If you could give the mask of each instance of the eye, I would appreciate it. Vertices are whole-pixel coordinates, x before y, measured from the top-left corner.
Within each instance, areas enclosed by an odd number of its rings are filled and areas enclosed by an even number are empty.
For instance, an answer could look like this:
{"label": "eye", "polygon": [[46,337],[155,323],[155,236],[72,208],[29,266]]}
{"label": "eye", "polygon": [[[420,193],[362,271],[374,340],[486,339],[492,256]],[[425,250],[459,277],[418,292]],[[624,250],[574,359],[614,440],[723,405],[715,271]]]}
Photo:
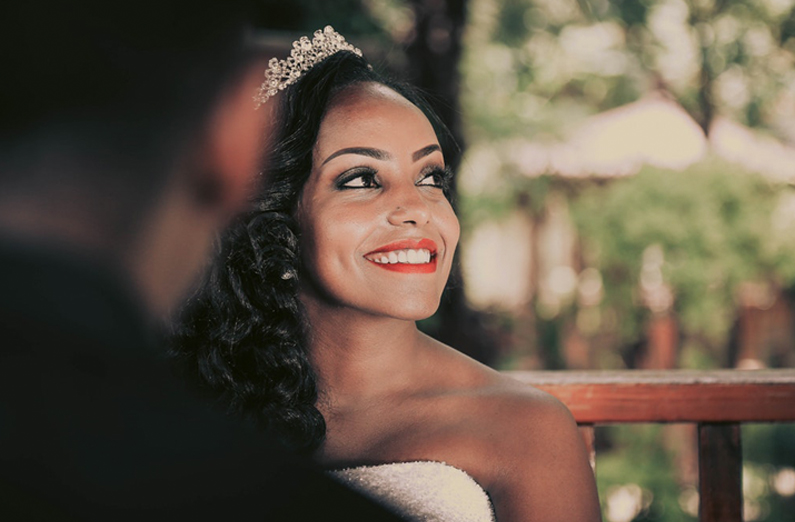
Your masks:
{"label": "eye", "polygon": [[377,173],[374,169],[367,168],[363,169],[354,169],[343,174],[338,180],[336,185],[338,189],[360,189],[379,188],[380,185],[376,178]]}
{"label": "eye", "polygon": [[423,172],[416,186],[428,186],[445,190],[449,187],[449,183],[452,173],[448,167],[435,167]]}

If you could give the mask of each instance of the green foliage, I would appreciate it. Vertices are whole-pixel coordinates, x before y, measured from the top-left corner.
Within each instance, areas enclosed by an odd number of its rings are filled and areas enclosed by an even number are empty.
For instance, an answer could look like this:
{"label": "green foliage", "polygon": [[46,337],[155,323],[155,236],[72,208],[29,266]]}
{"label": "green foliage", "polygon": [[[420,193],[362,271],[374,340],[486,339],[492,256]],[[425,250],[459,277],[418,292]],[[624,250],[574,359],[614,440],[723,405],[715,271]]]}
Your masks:
{"label": "green foliage", "polygon": [[742,436],[744,444],[744,457],[748,460],[761,464],[774,464],[795,467],[795,446],[793,442],[795,438],[795,424],[749,424],[742,427]]}
{"label": "green foliage", "polygon": [[618,0],[612,3],[618,17],[628,26],[639,25],[643,25],[646,23],[649,9],[650,2],[638,0]]}
{"label": "green foliage", "polygon": [[582,116],[634,101],[650,90],[665,89],[706,128],[717,113],[754,127],[762,127],[780,135],[786,132],[787,93],[793,88],[792,64],[795,59],[795,6],[764,0],[731,0],[722,2],[645,0],[556,0],[469,0],[470,28],[467,32],[462,67],[465,83],[462,94],[469,140],[564,133],[571,122]]}
{"label": "green foliage", "polygon": [[487,221],[498,221],[510,215],[517,208],[521,208],[532,215],[543,211],[546,199],[552,189],[553,180],[548,176],[543,176],[536,178],[529,178],[505,172],[495,176],[500,182],[493,185],[491,191],[473,194],[461,189],[456,202],[464,235],[474,229],[475,225]]}
{"label": "green foliage", "polygon": [[[666,443],[666,432],[671,430],[671,426],[657,425],[626,425],[601,428],[597,435],[600,440],[608,440],[613,447],[597,453],[597,485],[601,495],[601,501],[605,520],[610,520],[611,504],[621,502],[614,497],[621,495],[620,488],[631,488],[638,487],[642,490],[641,503],[636,509],[637,513],[633,520],[637,522],[651,520],[692,521],[696,520],[684,512],[679,504],[679,498],[683,489],[677,483],[675,463],[675,454]],[[625,499],[623,503],[626,509],[626,504],[630,503]]]}
{"label": "green foliage", "polygon": [[741,283],[752,281],[788,286],[795,282],[795,247],[787,241],[790,230],[773,219],[782,191],[760,176],[743,171],[713,159],[682,172],[645,168],[635,177],[602,186],[592,186],[572,202],[572,213],[583,241],[585,260],[603,274],[605,296],[602,305],[617,312],[620,324],[632,323],[621,332],[624,342],[631,342],[645,321],[644,315],[635,312],[642,305],[637,295],[645,250],[654,244],[661,247],[664,257],[662,272],[664,281],[673,291],[675,298],[674,308],[686,334],[706,340],[708,344],[724,346],[735,314],[737,294]]}
{"label": "green foliage", "polygon": [[527,27],[525,21],[527,17],[532,15],[529,9],[531,3],[527,0],[505,0],[499,15],[498,30],[494,35],[494,40],[508,46],[512,47],[521,45],[527,33]]}
{"label": "green foliage", "polygon": [[[695,485],[681,482],[678,466],[694,466],[695,462],[687,463],[681,455],[688,455],[694,460],[695,431],[682,426],[641,424],[602,427],[597,429],[597,439],[604,447],[597,454],[597,482],[601,495],[604,519],[610,520],[610,503],[619,503],[620,489],[641,488],[643,505],[637,508],[637,514],[631,519],[635,522],[657,520],[684,522],[697,520],[686,508],[694,511],[697,505],[693,496]],[[750,520],[765,520],[771,522],[791,521],[795,507],[795,495],[781,489],[792,488],[792,475],[795,471],[795,424],[747,424],[742,427],[744,482],[744,496]],[[781,483],[782,475],[790,475],[787,482]],[[690,446],[690,451],[681,452],[685,446]],[[625,493],[624,506],[626,510],[627,497]]]}
{"label": "green foliage", "polygon": [[782,491],[780,480],[782,474],[795,474],[795,424],[750,424],[742,426],[742,433],[744,460],[744,472],[747,477],[745,482],[752,482],[756,487],[743,489],[749,490],[745,496],[751,495],[754,503],[766,517],[759,517],[769,521],[790,521],[795,510],[795,496],[789,491]]}

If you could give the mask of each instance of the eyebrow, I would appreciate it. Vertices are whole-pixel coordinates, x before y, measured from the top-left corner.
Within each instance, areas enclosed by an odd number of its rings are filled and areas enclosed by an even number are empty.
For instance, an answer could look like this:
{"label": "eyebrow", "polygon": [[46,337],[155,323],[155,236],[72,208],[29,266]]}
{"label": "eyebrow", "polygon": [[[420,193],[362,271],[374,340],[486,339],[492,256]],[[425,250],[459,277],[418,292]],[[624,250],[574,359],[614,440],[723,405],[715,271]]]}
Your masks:
{"label": "eyebrow", "polygon": [[[326,158],[321,165],[324,165],[336,157],[347,154],[351,154],[367,156],[379,160],[388,160],[393,157],[386,151],[379,149],[363,147],[350,147],[341,149],[333,153]],[[435,151],[441,151],[439,144],[431,144],[417,151],[412,154],[412,160],[415,162],[430,154]]]}
{"label": "eyebrow", "polygon": [[333,153],[323,161],[322,165],[324,165],[336,157],[347,154],[363,155],[380,160],[387,160],[391,158],[390,154],[385,151],[379,149],[360,147],[353,147],[341,149]]}
{"label": "eyebrow", "polygon": [[421,149],[413,153],[412,160],[415,162],[426,156],[427,156],[436,151],[441,151],[440,145],[436,144],[432,144]]}

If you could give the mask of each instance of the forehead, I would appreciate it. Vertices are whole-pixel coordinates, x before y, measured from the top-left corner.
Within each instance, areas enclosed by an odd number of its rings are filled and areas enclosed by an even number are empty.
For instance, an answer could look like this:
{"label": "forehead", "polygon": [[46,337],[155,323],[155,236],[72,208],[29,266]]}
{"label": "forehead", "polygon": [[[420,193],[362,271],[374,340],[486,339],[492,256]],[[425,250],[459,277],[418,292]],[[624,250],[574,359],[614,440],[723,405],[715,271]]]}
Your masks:
{"label": "forehead", "polygon": [[316,152],[323,155],[345,147],[373,147],[387,150],[403,147],[411,148],[411,152],[438,142],[435,132],[430,122],[421,110],[394,90],[377,83],[364,83],[352,86],[339,93],[332,101],[320,126],[316,147]]}

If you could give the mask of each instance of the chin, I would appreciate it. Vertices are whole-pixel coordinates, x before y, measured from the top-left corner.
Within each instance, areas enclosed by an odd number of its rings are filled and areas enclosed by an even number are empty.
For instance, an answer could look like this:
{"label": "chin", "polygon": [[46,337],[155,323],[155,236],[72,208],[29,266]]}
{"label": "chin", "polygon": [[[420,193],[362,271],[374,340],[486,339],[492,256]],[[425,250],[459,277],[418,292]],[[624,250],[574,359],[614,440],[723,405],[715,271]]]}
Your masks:
{"label": "chin", "polygon": [[399,319],[411,321],[418,321],[426,319],[435,314],[439,307],[439,300],[434,303],[430,304],[417,303],[417,306],[403,306],[398,309],[393,309],[384,315],[386,315]]}

